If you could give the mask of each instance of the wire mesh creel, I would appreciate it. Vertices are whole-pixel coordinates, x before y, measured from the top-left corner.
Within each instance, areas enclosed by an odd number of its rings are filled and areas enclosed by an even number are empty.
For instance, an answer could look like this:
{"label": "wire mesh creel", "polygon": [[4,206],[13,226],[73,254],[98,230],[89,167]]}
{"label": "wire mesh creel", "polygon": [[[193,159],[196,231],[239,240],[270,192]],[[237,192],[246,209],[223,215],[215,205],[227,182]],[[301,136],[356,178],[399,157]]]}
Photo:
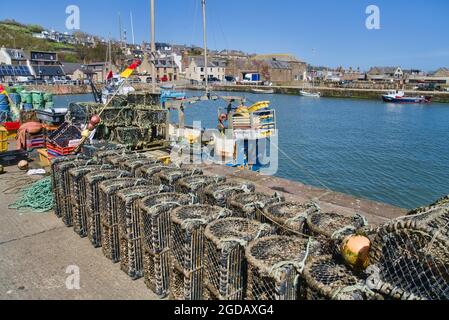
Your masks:
{"label": "wire mesh creel", "polygon": [[229,208],[237,213],[240,217],[244,218],[253,219],[265,223],[267,222],[262,213],[264,208],[275,203],[279,203],[285,200],[281,195],[277,194],[271,196],[266,194],[260,193],[244,193],[242,194],[238,194],[230,198],[229,203]]}
{"label": "wire mesh creel", "polygon": [[123,163],[121,169],[128,171],[134,176],[136,176],[136,173],[138,169],[146,165],[159,164],[161,162],[156,159],[148,158],[146,159],[136,159],[127,161]]}
{"label": "wire mesh creel", "polygon": [[142,159],[149,159],[145,154],[139,153],[134,153],[136,152],[132,153],[128,153],[110,156],[105,158],[105,162],[121,168],[126,161],[130,161]]}
{"label": "wire mesh creel", "polygon": [[69,173],[70,169],[80,167],[84,167],[90,165],[96,165],[101,163],[93,160],[84,160],[74,159],[74,160],[63,162],[58,165],[58,179],[56,182],[56,188],[58,189],[58,193],[59,197],[58,201],[60,205],[59,207],[60,213],[62,220],[66,226],[71,227],[73,226],[73,216],[71,200],[71,187],[70,183],[71,181]]}
{"label": "wire mesh creel", "polygon": [[303,273],[303,277],[307,284],[306,295],[306,300],[373,300],[382,299],[382,296],[373,292],[367,287],[365,278],[357,274],[343,264],[334,259],[331,255],[323,255],[325,256],[314,257],[307,263]]}
{"label": "wire mesh creel", "polygon": [[370,260],[372,264],[367,271],[370,275],[367,284],[374,291],[382,294],[389,298],[405,300],[449,300],[449,239],[443,235],[444,231],[426,226],[418,225],[416,221],[396,221],[381,227],[372,245],[370,252]]}
{"label": "wire mesh creel", "polygon": [[212,184],[205,188],[200,196],[200,199],[203,204],[207,204],[225,207],[228,205],[228,200],[233,196],[240,193],[251,193],[255,191],[255,185],[251,183],[247,182],[225,182],[218,184]]}
{"label": "wire mesh creel", "polygon": [[205,263],[204,258],[204,232],[205,228],[210,222],[232,216],[232,211],[220,207],[216,207],[205,205],[190,205],[175,209],[171,214],[171,248],[173,265],[170,277],[170,298],[173,300],[205,300],[203,280]]}
{"label": "wire mesh creel", "polygon": [[221,176],[192,176],[183,178],[176,182],[175,187],[175,191],[179,193],[188,194],[197,200],[194,202],[199,202],[199,198],[205,188],[213,184],[218,184],[226,182],[226,178]]}
{"label": "wire mesh creel", "polygon": [[112,165],[92,165],[75,168],[69,170],[70,184],[70,189],[72,205],[73,219],[73,224],[74,230],[79,236],[83,238],[87,236],[87,197],[85,180],[84,179],[87,174],[98,171],[103,170],[109,170],[114,169]]}
{"label": "wire mesh creel", "polygon": [[301,297],[302,282],[300,277],[304,269],[306,261],[312,257],[316,252],[316,248],[317,244],[311,239],[304,239],[296,237],[278,236],[270,236],[253,241],[246,249],[246,256],[248,263],[248,281],[247,300],[297,300]]}
{"label": "wire mesh creel", "polygon": [[240,218],[227,218],[215,221],[209,224],[205,230],[206,268],[205,285],[210,296],[215,299],[224,300],[240,300],[244,299],[246,295],[247,275],[247,265],[245,257],[245,249],[249,242],[262,237],[274,234],[274,229],[269,225],[260,223],[252,220]]}
{"label": "wire mesh creel", "polygon": [[277,227],[279,233],[287,235],[293,234],[301,236],[307,233],[306,223],[307,217],[311,214],[320,212],[320,208],[315,203],[311,202],[305,204],[293,202],[282,202],[280,203],[275,203],[265,208],[263,212],[264,218],[268,222]]}
{"label": "wire mesh creel", "polygon": [[67,157],[62,157],[54,158],[51,162],[51,175],[52,189],[54,194],[55,200],[55,207],[54,211],[56,216],[60,218],[62,217],[61,214],[61,199],[59,189],[57,186],[57,184],[61,179],[59,167],[63,163],[72,161],[76,159],[82,160],[86,160],[86,158],[82,156],[65,156]]}
{"label": "wire mesh creel", "polygon": [[203,175],[203,171],[197,168],[191,169],[175,168],[171,168],[173,169],[164,170],[157,174],[159,180],[161,185],[163,185],[167,187],[173,192],[175,191],[175,186],[176,182],[185,177],[199,176]]}
{"label": "wire mesh creel", "polygon": [[170,214],[175,208],[191,204],[191,198],[187,195],[175,193],[163,193],[156,195],[150,196],[140,200],[141,228],[144,239],[144,250],[143,254],[144,258],[144,268],[145,282],[149,289],[161,297],[167,297],[169,294],[170,270]]}
{"label": "wire mesh creel", "polygon": [[94,172],[87,174],[85,178],[87,198],[87,219],[88,237],[94,247],[101,247],[101,227],[100,204],[100,193],[99,184],[103,181],[120,178],[132,178],[130,173],[126,171],[116,170],[102,170],[100,171]]}
{"label": "wire mesh creel", "polygon": [[166,191],[157,186],[138,186],[118,191],[117,193],[118,201],[118,214],[120,245],[120,252],[121,258],[120,260],[121,270],[127,274],[134,280],[143,277],[143,262],[142,243],[143,239],[140,224],[139,200],[149,196],[157,194]]}
{"label": "wire mesh creel", "polygon": [[142,179],[122,178],[114,179],[101,182],[99,186],[100,190],[100,212],[102,239],[102,249],[105,256],[110,260],[115,263],[120,261],[119,223],[119,203],[117,193],[118,191],[132,187],[142,186],[150,184],[146,180]]}
{"label": "wire mesh creel", "polygon": [[156,176],[157,174],[164,170],[170,169],[171,167],[164,165],[160,163],[155,163],[157,164],[151,164],[145,165],[136,170],[136,177],[141,178],[147,179],[152,182],[151,183],[159,185],[161,183],[158,183],[158,179]]}

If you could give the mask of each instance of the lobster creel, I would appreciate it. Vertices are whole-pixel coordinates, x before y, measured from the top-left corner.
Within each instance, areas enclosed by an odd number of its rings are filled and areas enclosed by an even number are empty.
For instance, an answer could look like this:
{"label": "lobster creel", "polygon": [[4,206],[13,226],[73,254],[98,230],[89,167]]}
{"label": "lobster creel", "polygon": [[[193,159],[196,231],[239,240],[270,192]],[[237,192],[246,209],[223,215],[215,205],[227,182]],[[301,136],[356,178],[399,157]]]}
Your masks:
{"label": "lobster creel", "polygon": [[141,231],[144,237],[144,268],[145,282],[149,289],[161,297],[167,297],[169,293],[170,248],[170,214],[176,208],[182,206],[189,205],[191,200],[189,196],[175,193],[164,193],[156,195],[150,196],[140,200],[141,227]]}
{"label": "lobster creel", "polygon": [[160,162],[156,159],[146,158],[148,159],[138,159],[127,161],[123,163],[121,169],[128,171],[134,176],[136,176],[136,173],[138,169],[146,165],[156,164]]}
{"label": "lobster creel", "polygon": [[352,216],[347,216],[342,214],[331,212],[315,212],[308,215],[307,220],[307,227],[311,234],[321,240],[322,242],[327,244],[326,250],[329,254],[333,254],[339,251],[342,241],[348,236],[355,234],[360,229],[368,226],[368,223],[365,217],[359,214]]}
{"label": "lobster creel", "polygon": [[244,193],[242,194],[238,194],[230,198],[229,202],[228,207],[233,210],[237,213],[239,217],[251,219],[259,221],[263,223],[267,223],[267,222],[262,213],[263,209],[268,206],[275,203],[279,203],[284,201],[283,197],[277,194],[273,196],[261,193]]}
{"label": "lobster creel", "polygon": [[87,174],[98,171],[103,170],[110,170],[114,167],[110,165],[90,165],[77,168],[69,169],[70,185],[70,191],[71,195],[70,199],[72,203],[73,223],[74,230],[76,234],[83,238],[87,236],[87,201],[86,186],[84,178]]}
{"label": "lobster creel", "polygon": [[159,180],[161,185],[165,186],[170,189],[171,193],[175,191],[175,183],[181,179],[187,177],[197,176],[201,176],[203,174],[202,170],[198,169],[189,169],[173,168],[168,170],[164,170],[157,174]]}
{"label": "lobster creel", "polygon": [[248,279],[247,300],[296,300],[300,299],[303,290],[301,276],[306,263],[317,251],[318,243],[311,239],[305,239],[296,237],[278,236],[271,236],[252,241],[246,249],[246,256],[248,263]]}
{"label": "lobster creel", "polygon": [[119,206],[117,192],[126,188],[148,185],[149,183],[145,180],[141,179],[121,178],[119,179],[114,179],[101,182],[99,186],[100,192],[100,210],[102,249],[105,256],[114,263],[118,263],[120,259],[119,226],[118,220],[119,210]]}
{"label": "lobster creel", "polygon": [[204,230],[207,224],[218,219],[226,218],[232,216],[232,212],[227,209],[205,205],[190,205],[175,209],[171,214],[171,237],[172,269],[170,275],[170,300],[204,300],[203,282],[204,268]]}
{"label": "lobster creel", "polygon": [[93,160],[76,160],[60,163],[58,167],[58,173],[59,177],[56,183],[56,188],[58,189],[59,201],[60,207],[59,205],[60,214],[65,225],[69,227],[73,227],[73,214],[72,209],[70,177],[69,173],[70,169],[84,166],[100,164],[100,163]]}
{"label": "lobster creel", "polygon": [[143,277],[143,249],[142,244],[143,238],[140,226],[139,200],[149,196],[164,192],[159,186],[138,186],[122,190],[117,193],[118,209],[119,234],[120,240],[120,261],[121,269],[134,280]]}
{"label": "lobster creel", "polygon": [[211,299],[224,300],[243,300],[246,296],[247,274],[247,263],[245,257],[245,249],[250,242],[256,239],[273,234],[275,230],[269,225],[260,223],[252,220],[240,218],[225,218],[213,222],[208,225],[205,230],[205,250],[206,254],[205,269],[205,285],[207,294]]}
{"label": "lobster creel", "polygon": [[141,178],[143,178],[148,180],[153,184],[158,185],[161,183],[157,183],[158,178],[155,176],[159,173],[164,170],[170,169],[171,167],[164,165],[160,163],[155,163],[157,164],[151,164],[145,165],[139,168],[136,172],[136,177]]}
{"label": "lobster creel", "polygon": [[108,150],[100,151],[95,154],[93,158],[103,162],[107,162],[107,158],[115,157],[117,156],[129,154],[131,154],[134,152],[124,149],[120,149],[116,150]]}
{"label": "lobster creel", "polygon": [[123,154],[115,155],[108,157],[105,158],[105,162],[111,164],[120,168],[122,168],[124,163],[128,161],[130,161],[142,159],[149,159],[145,154],[139,153],[131,153],[127,154]]}
{"label": "lobster creel", "polygon": [[286,235],[295,234],[301,236],[307,233],[306,222],[307,216],[315,212],[319,212],[320,210],[318,206],[312,202],[304,204],[293,202],[283,202],[279,203],[275,203],[266,207],[263,212],[264,218],[267,222],[274,225],[278,229],[280,234]]}
{"label": "lobster creel", "polygon": [[382,296],[371,291],[366,285],[366,279],[360,276],[343,264],[334,259],[331,255],[323,255],[325,256],[314,257],[307,263],[303,273],[303,276],[307,286],[305,296],[306,300],[375,300],[382,299]]}
{"label": "lobster creel", "polygon": [[371,265],[366,272],[370,274],[367,283],[370,289],[392,299],[409,300],[449,300],[449,239],[443,235],[442,229],[437,229],[426,226],[418,226],[415,222],[405,221],[398,221],[381,227],[372,245],[370,255]]}
{"label": "lobster creel", "polygon": [[239,182],[227,182],[223,183],[210,185],[204,189],[200,197],[202,203],[205,204],[214,205],[222,207],[226,207],[230,198],[237,194],[242,193],[253,193],[255,190],[255,185],[247,182],[237,183]]}
{"label": "lobster creel", "polygon": [[101,233],[100,198],[100,193],[99,184],[104,181],[121,178],[131,178],[131,174],[129,172],[118,170],[102,170],[90,173],[85,176],[85,188],[87,196],[87,221],[88,237],[92,244],[96,248],[101,247],[102,244]]}
{"label": "lobster creel", "polygon": [[226,178],[219,176],[203,176],[197,175],[199,176],[192,176],[183,178],[176,182],[175,187],[175,191],[181,193],[185,194],[189,194],[191,197],[195,199],[195,202],[199,202],[199,198],[204,189],[209,186],[213,184],[218,184],[226,182]]}
{"label": "lobster creel", "polygon": [[52,189],[54,194],[55,202],[55,215],[60,218],[62,217],[61,212],[61,208],[62,208],[60,192],[59,187],[57,187],[57,183],[61,180],[61,173],[59,169],[60,165],[66,162],[70,162],[77,159],[80,160],[86,160],[86,158],[82,156],[67,156],[63,157],[54,158],[51,162],[51,175]]}

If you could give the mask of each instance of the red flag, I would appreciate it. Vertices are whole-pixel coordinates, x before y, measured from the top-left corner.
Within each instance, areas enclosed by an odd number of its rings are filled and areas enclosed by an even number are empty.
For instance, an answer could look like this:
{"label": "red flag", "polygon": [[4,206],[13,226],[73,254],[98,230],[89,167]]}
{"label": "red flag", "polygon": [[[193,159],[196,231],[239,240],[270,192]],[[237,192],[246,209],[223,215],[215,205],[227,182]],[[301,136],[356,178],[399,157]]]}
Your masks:
{"label": "red flag", "polygon": [[109,80],[113,78],[113,73],[114,72],[110,71],[107,76],[107,80]]}

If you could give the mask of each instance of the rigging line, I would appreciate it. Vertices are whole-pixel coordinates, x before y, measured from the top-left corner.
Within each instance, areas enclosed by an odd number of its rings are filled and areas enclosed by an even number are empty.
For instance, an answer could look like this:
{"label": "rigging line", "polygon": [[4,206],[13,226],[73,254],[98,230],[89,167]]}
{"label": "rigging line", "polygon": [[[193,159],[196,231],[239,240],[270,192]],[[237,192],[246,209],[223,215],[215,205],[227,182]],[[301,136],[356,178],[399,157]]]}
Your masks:
{"label": "rigging line", "polygon": [[315,176],[309,170],[292,158],[285,152],[276,144],[273,144],[274,147],[289,160],[296,166],[302,170],[312,178],[316,180],[319,184],[327,190],[331,190],[325,183]]}
{"label": "rigging line", "polygon": [[194,11],[193,28],[191,40],[191,44],[189,45],[194,45],[195,39],[196,30],[197,26],[197,22],[198,16],[197,17],[198,5],[198,0],[193,0],[194,4]]}

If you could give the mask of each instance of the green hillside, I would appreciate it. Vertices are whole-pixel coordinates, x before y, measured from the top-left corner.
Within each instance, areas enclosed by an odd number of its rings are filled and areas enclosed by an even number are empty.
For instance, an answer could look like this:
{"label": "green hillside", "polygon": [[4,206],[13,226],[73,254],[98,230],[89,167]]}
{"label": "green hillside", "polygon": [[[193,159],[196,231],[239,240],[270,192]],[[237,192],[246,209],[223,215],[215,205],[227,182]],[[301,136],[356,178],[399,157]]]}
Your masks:
{"label": "green hillside", "polygon": [[[26,51],[31,50],[37,50],[58,52],[60,60],[66,62],[72,62],[87,63],[95,61],[104,61],[106,57],[107,46],[102,44],[97,45],[95,48],[90,48],[80,45],[73,45],[54,42],[42,39],[37,39],[32,36],[33,33],[39,33],[45,29],[37,25],[28,25],[17,22],[13,20],[6,20],[4,21],[0,21],[0,47],[15,48],[21,48]],[[120,49],[113,47],[113,60],[120,56]]]}

